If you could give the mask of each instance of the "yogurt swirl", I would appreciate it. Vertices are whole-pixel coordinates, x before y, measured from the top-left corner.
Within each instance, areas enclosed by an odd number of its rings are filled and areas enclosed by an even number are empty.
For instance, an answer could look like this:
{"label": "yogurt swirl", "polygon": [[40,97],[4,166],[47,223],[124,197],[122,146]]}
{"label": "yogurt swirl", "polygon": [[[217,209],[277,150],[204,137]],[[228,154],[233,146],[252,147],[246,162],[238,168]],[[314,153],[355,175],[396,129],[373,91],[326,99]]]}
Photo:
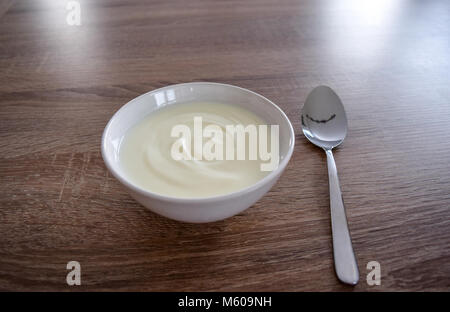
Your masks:
{"label": "yogurt swirl", "polygon": [[[246,109],[233,105],[209,102],[170,105],[160,109],[146,117],[139,123],[128,131],[121,141],[119,159],[122,168],[131,181],[143,189],[166,196],[185,198],[200,198],[227,194],[248,187],[264,177],[269,172],[260,170],[261,160],[251,160],[247,158],[243,160],[199,160],[199,155],[192,154],[192,160],[175,160],[171,154],[172,146],[179,140],[184,139],[170,136],[174,125],[186,125],[194,134],[194,117],[202,117],[203,127],[210,125],[216,125],[223,131],[223,138],[232,136],[227,130],[227,125],[261,125],[266,124],[260,117]],[[215,140],[214,144],[222,146],[221,150],[225,150],[224,141],[214,137],[203,139],[203,145],[210,140]],[[191,153],[193,150],[188,149],[189,143],[185,140],[177,143],[181,144],[183,153]],[[193,140],[189,145],[193,147]]]}

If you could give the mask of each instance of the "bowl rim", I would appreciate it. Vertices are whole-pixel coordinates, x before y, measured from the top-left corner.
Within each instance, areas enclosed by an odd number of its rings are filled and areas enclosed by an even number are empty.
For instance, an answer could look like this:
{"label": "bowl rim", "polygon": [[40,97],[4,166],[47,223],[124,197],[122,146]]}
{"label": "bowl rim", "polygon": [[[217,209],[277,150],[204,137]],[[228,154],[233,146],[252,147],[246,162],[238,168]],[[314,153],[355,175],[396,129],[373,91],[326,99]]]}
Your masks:
{"label": "bowl rim", "polygon": [[[293,127],[289,119],[282,109],[270,100],[263,96],[255,92],[248,89],[228,84],[212,82],[188,82],[184,83],[174,84],[151,90],[132,99],[120,107],[113,115],[108,122],[103,131],[101,142],[101,152],[103,160],[109,172],[121,183],[135,192],[146,197],[151,197],[166,202],[189,203],[193,204],[198,203],[208,203],[231,199],[252,192],[264,185],[283,172],[291,157],[295,146],[295,135]],[[128,104],[152,93],[159,92],[165,89],[191,85],[203,85],[222,86],[222,87],[238,89],[263,99],[272,105],[281,115],[288,125],[290,136],[290,142],[286,156],[282,159],[277,168],[253,184],[242,189],[229,193],[205,197],[177,197],[164,195],[147,190],[136,185],[127,178],[117,172],[110,163],[106,151],[106,136],[111,126],[112,122]]]}

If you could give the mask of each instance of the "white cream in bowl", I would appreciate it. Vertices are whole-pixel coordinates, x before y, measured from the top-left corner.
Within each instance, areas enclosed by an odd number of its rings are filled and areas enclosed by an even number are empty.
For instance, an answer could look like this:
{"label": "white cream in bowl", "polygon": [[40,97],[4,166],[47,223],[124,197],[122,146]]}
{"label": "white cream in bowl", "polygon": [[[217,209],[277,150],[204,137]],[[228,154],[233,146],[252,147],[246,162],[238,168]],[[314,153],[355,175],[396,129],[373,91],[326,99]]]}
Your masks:
{"label": "white cream in bowl", "polygon": [[[102,139],[102,156],[108,169],[123,185],[133,198],[153,212],[176,220],[196,223],[217,221],[234,215],[246,209],[263,196],[275,183],[285,168],[293,152],[295,138],[291,123],[281,109],[264,97],[246,89],[224,84],[197,82],[169,86],[146,93],[130,101],[115,113],[105,128]],[[276,125],[279,137],[276,153],[262,160],[258,151],[258,160],[250,160],[247,152],[245,160],[198,160],[196,150],[191,150],[193,159],[174,160],[169,152],[174,146],[174,142],[183,143],[180,137],[169,135],[175,125],[185,125],[193,131],[192,121],[194,116],[202,118],[204,127],[214,124],[220,128],[229,123],[237,124]],[[272,164],[274,159],[277,165],[267,172],[268,163]],[[268,133],[267,145],[272,143],[272,132]],[[201,142],[215,141],[211,136]],[[178,151],[183,155],[183,148]]]}
{"label": "white cream in bowl", "polygon": [[[121,143],[119,154],[120,162],[126,175],[132,182],[146,190],[163,195],[184,198],[201,198],[227,194],[240,190],[252,185],[267,175],[270,171],[263,171],[260,163],[266,163],[258,157],[258,126],[266,124],[258,115],[242,107],[229,104],[213,102],[195,102],[169,106],[158,110],[145,118],[126,133]],[[269,153],[273,150],[278,154],[278,147],[271,143],[268,128],[263,139],[267,142],[265,152]],[[243,144],[238,146],[238,134],[235,130],[239,125],[248,130],[243,138]],[[186,137],[176,132],[176,127],[180,125],[188,127],[189,131]],[[200,148],[195,149],[194,135],[200,136],[201,144]],[[227,160],[227,143],[231,143],[232,154]],[[238,159],[237,148],[244,148],[243,157]],[[250,148],[257,149],[255,155],[250,159]],[[208,133],[207,129],[215,129],[218,133]]]}

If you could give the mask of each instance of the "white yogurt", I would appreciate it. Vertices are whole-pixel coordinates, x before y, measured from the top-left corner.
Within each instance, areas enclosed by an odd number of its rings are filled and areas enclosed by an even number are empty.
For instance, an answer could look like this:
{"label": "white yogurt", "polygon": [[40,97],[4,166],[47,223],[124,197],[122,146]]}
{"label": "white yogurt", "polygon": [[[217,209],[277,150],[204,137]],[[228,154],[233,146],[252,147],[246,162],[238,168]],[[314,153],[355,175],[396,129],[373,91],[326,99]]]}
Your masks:
{"label": "white yogurt", "polygon": [[[226,126],[241,124],[245,126],[250,125],[262,125],[266,123],[255,114],[243,108],[232,105],[217,103],[190,103],[174,105],[162,108],[146,117],[138,124],[129,130],[123,138],[120,147],[119,159],[124,172],[133,183],[142,188],[155,193],[172,197],[191,198],[210,197],[230,193],[248,187],[264,177],[269,173],[260,169],[261,160],[248,160],[249,156],[244,160],[200,160],[196,159],[186,160],[175,160],[172,156],[171,151],[174,145],[179,138],[170,136],[174,126],[185,125],[194,133],[194,117],[202,117],[203,127],[218,125],[226,138]],[[204,144],[215,138],[202,139]],[[268,145],[270,142],[270,136],[268,136]],[[247,136],[246,145],[249,141]]]}

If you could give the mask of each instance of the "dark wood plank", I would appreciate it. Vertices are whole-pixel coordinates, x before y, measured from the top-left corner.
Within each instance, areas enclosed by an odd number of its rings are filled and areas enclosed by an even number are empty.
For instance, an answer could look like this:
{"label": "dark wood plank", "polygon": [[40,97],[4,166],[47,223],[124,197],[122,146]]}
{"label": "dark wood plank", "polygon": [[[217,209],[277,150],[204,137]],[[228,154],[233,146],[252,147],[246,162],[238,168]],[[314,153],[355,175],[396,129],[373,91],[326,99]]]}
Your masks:
{"label": "dark wood plank", "polygon": [[[448,1],[256,1],[163,1],[119,0],[81,1],[82,26],[72,28],[66,24],[65,1],[7,1],[0,4],[0,290],[247,290],[251,291],[348,290],[390,291],[419,290],[450,290],[450,77],[450,7]],[[108,120],[120,106],[141,93],[170,84],[190,81],[214,81],[234,84],[259,92],[279,105],[293,122],[297,136],[295,153],[283,177],[267,195],[247,211],[225,221],[202,225],[184,224],[155,215],[136,203],[107,172],[100,155],[101,134]],[[354,288],[338,284],[333,271],[326,165],[324,154],[305,140],[300,131],[299,110],[309,91],[318,84],[329,84],[339,93],[347,109],[350,126],[348,138],[335,154],[362,281]],[[80,261],[82,269],[82,286],[75,288],[66,285],[66,263],[72,260]],[[365,281],[367,262],[380,261],[382,272],[381,286],[368,286]]]}

